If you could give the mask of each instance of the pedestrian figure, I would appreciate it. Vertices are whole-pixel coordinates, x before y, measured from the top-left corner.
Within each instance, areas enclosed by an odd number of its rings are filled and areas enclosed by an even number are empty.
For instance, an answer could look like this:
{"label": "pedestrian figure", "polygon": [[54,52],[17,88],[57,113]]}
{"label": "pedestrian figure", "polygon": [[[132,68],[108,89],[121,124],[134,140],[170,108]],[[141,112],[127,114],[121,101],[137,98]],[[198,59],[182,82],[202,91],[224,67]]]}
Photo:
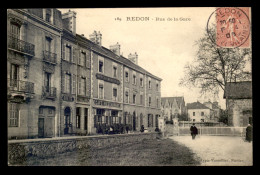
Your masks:
{"label": "pedestrian figure", "polygon": [[144,125],[142,125],[140,131],[143,132],[144,132]]}
{"label": "pedestrian figure", "polygon": [[198,133],[197,126],[196,128],[195,123],[193,123],[193,124],[190,128],[192,139],[194,140],[196,136]]}
{"label": "pedestrian figure", "polygon": [[252,140],[252,127],[249,123],[246,129],[246,140],[249,142],[253,141]]}
{"label": "pedestrian figure", "polygon": [[128,124],[127,126],[126,124],[126,129],[128,135],[129,128]]}
{"label": "pedestrian figure", "polygon": [[113,134],[113,129],[110,125],[109,134]]}

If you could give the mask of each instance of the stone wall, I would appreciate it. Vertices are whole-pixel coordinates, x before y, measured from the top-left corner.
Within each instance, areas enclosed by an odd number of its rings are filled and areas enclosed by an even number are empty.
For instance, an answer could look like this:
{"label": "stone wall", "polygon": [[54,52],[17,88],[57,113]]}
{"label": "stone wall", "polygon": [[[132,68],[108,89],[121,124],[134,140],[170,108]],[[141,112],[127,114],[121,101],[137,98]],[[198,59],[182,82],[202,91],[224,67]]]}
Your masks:
{"label": "stone wall", "polygon": [[62,153],[70,151],[73,151],[84,148],[102,148],[121,145],[122,144],[130,144],[140,142],[145,139],[155,139],[158,137],[158,133],[139,133],[135,134],[122,134],[112,135],[90,136],[66,137],[39,139],[15,140],[8,140],[8,159],[10,164],[12,164],[21,161],[26,161],[26,158],[30,156],[36,156],[42,158],[55,155],[56,154]]}

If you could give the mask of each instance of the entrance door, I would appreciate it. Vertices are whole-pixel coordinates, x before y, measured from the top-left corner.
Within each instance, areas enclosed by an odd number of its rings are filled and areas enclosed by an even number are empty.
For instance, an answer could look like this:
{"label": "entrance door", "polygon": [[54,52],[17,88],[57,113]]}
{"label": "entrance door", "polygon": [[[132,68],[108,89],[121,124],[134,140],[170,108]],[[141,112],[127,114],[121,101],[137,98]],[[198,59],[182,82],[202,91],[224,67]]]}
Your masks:
{"label": "entrance door", "polygon": [[71,116],[70,108],[68,107],[66,107],[64,111],[65,118],[63,119],[65,119],[64,123],[65,121],[64,125],[65,123],[64,130],[64,134],[68,134],[69,133],[70,121],[70,114]]}
{"label": "entrance door", "polygon": [[136,131],[136,115],[134,111],[133,116],[133,131]]}
{"label": "entrance door", "polygon": [[53,137],[54,135],[54,124],[55,108],[51,107],[46,107],[44,106],[39,108],[39,112],[38,127],[38,137]]}
{"label": "entrance door", "polygon": [[43,138],[44,136],[44,118],[39,118],[38,121],[38,136],[39,138]]}

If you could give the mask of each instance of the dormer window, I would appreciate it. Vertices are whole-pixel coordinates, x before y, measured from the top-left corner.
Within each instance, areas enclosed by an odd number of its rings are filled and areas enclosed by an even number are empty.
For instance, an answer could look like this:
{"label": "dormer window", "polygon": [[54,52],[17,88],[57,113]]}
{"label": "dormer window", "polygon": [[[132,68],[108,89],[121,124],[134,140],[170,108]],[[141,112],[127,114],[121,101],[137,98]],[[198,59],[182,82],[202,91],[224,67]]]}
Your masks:
{"label": "dormer window", "polygon": [[47,22],[51,22],[51,9],[46,9],[45,19]]}

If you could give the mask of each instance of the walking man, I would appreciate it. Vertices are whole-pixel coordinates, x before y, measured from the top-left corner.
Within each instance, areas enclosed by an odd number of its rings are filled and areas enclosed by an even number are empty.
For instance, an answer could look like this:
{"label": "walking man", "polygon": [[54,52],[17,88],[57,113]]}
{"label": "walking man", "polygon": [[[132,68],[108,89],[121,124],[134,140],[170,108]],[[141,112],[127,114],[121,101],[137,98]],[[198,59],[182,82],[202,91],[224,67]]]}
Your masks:
{"label": "walking man", "polygon": [[196,136],[198,133],[197,126],[196,128],[195,123],[193,123],[193,124],[190,128],[192,139],[194,140]]}
{"label": "walking man", "polygon": [[252,140],[252,127],[249,123],[246,129],[246,140],[250,143]]}

